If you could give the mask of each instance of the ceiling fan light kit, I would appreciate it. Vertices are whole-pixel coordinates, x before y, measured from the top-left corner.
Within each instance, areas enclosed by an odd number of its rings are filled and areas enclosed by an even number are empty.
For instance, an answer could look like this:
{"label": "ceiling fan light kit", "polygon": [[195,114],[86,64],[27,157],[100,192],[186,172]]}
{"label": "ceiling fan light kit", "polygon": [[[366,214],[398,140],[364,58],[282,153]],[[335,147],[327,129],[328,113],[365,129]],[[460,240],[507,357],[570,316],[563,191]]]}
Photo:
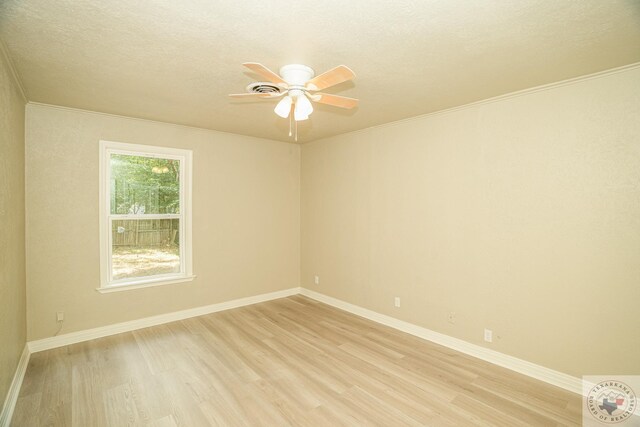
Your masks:
{"label": "ceiling fan light kit", "polygon": [[294,120],[298,121],[307,120],[309,116],[313,111],[313,107],[310,101],[305,94],[301,92],[302,93],[296,94],[291,94],[290,96],[295,98]]}
{"label": "ceiling fan light kit", "polygon": [[279,101],[274,110],[277,115],[283,118],[287,118],[289,116],[292,105],[292,98],[288,96],[286,96]]}
{"label": "ceiling fan light kit", "polygon": [[357,99],[322,93],[312,93],[352,79],[356,76],[351,69],[343,65],[338,66],[316,77],[313,69],[305,65],[299,64],[291,64],[281,67],[278,75],[261,64],[257,63],[244,63],[243,65],[267,80],[269,82],[256,82],[247,86],[247,93],[228,95],[234,98],[247,98],[270,99],[283,97],[275,107],[274,112],[281,117],[290,119],[290,137],[295,123],[295,138],[297,142],[297,122],[307,120],[313,111],[313,106],[311,101],[348,109],[356,107],[358,103]]}

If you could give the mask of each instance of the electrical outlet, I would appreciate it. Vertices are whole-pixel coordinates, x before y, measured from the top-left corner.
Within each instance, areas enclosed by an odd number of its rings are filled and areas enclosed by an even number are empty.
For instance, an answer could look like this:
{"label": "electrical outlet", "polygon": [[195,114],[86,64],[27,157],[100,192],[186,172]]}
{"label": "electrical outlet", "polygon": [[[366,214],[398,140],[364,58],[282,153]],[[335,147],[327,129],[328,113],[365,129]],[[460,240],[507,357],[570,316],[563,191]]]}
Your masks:
{"label": "electrical outlet", "polygon": [[484,341],[487,342],[492,342],[492,330],[488,329],[484,329]]}
{"label": "electrical outlet", "polygon": [[64,321],[64,312],[60,311],[56,313],[56,318],[57,322],[61,322]]}
{"label": "electrical outlet", "polygon": [[401,305],[400,297],[395,297],[394,302],[395,307],[400,307]]}
{"label": "electrical outlet", "polygon": [[320,279],[318,275],[315,275],[314,277],[314,281],[315,285],[319,285],[320,281]]}
{"label": "electrical outlet", "polygon": [[448,322],[452,324],[455,324],[456,320],[456,316],[455,312],[451,311],[448,315]]}

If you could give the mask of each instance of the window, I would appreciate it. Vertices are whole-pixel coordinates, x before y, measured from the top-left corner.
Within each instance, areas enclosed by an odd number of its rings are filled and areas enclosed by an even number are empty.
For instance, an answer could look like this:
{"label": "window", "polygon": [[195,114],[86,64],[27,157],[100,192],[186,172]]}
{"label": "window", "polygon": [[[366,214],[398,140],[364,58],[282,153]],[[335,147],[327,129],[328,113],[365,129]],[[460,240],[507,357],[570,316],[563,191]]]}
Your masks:
{"label": "window", "polygon": [[191,268],[191,151],[169,148],[101,141],[100,146],[100,233],[101,255],[101,285],[99,291],[104,292],[174,283],[193,279]]}

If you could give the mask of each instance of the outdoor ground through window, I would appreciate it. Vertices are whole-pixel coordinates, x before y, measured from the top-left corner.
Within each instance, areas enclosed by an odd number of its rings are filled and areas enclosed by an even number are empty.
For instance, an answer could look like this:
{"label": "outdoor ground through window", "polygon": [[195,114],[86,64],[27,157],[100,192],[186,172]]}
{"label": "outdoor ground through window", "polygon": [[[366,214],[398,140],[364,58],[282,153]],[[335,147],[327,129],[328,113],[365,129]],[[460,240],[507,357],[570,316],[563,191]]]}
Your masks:
{"label": "outdoor ground through window", "polygon": [[162,274],[176,273],[180,272],[180,262],[179,247],[176,245],[168,246],[138,247],[122,246],[113,248],[112,263],[113,279],[118,280],[128,278],[151,276]]}

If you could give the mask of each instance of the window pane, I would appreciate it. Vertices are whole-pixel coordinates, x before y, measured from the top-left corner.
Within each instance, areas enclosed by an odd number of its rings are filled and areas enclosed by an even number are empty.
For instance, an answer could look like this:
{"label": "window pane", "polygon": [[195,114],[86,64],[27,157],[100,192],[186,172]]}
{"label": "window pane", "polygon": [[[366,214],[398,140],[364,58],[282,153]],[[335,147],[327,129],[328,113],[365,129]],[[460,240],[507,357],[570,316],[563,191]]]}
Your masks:
{"label": "window pane", "polygon": [[113,280],[118,280],[126,278],[138,278],[162,274],[180,273],[179,219],[139,219],[134,220],[112,220],[112,272]]}
{"label": "window pane", "polygon": [[180,160],[163,159],[140,156],[119,154],[111,154],[110,160],[111,176],[111,192],[110,210],[111,214],[155,214],[180,213],[180,190]]}

